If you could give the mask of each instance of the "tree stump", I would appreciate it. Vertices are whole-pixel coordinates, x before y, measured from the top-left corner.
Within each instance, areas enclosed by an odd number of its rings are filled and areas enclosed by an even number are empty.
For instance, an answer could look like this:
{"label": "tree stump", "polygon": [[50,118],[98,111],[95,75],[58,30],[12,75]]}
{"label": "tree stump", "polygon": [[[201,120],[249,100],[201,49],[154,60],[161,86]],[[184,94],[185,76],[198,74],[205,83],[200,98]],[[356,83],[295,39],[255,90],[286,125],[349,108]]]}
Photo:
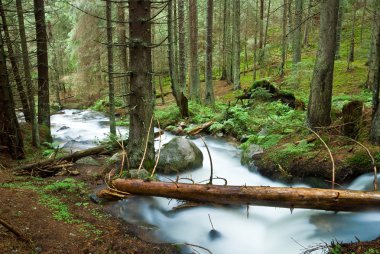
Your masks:
{"label": "tree stump", "polygon": [[355,100],[348,103],[344,105],[342,109],[343,123],[342,130],[344,135],[349,137],[353,139],[357,139],[360,129],[361,129],[363,112],[363,102]]}

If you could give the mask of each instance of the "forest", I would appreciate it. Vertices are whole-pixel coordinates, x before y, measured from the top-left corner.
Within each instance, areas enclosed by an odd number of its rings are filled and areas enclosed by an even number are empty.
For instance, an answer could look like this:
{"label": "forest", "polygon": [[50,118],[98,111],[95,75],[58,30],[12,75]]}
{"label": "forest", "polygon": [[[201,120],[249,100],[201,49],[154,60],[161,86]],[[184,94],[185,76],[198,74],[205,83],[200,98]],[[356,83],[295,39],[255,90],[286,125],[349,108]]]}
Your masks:
{"label": "forest", "polygon": [[374,0],[96,0],[0,0],[0,240],[0,253],[167,253],[262,254],[283,253],[380,254],[380,194],[378,190],[378,169],[380,162],[380,1]]}

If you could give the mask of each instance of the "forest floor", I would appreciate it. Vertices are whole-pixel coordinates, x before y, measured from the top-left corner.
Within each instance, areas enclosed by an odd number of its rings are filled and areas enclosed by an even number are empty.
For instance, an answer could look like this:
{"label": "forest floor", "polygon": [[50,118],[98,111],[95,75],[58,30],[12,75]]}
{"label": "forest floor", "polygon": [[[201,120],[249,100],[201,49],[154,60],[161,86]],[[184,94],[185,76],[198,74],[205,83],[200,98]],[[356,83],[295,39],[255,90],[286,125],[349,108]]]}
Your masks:
{"label": "forest floor", "polygon": [[89,196],[98,185],[103,183],[98,178],[104,168],[97,166],[83,166],[77,165],[72,169],[80,172],[79,176],[69,178],[60,176],[52,177],[44,179],[27,176],[15,176],[8,167],[14,165],[4,158],[0,158],[0,218],[12,227],[20,236],[7,229],[0,223],[0,253],[132,253],[161,254],[178,253],[177,247],[169,244],[154,243],[142,239],[144,235],[144,230],[126,223],[111,215],[106,206],[100,205],[90,201]]}

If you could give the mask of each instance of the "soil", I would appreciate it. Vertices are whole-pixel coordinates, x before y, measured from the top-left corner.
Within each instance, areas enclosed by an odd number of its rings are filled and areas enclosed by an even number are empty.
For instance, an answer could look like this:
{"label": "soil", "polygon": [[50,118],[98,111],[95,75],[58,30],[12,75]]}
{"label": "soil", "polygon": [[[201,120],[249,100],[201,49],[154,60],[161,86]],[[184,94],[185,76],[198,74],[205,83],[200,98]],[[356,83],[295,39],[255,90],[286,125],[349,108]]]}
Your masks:
{"label": "soil", "polygon": [[41,201],[41,192],[22,187],[26,184],[43,188],[47,183],[53,183],[64,179],[66,177],[52,177],[41,180],[36,178],[15,176],[11,170],[2,166],[12,164],[0,157],[0,205],[0,220],[4,221],[20,234],[21,238],[17,237],[14,233],[7,229],[0,223],[0,253],[145,253],[149,254],[154,253],[160,254],[178,253],[177,247],[169,244],[148,242],[138,238],[135,234],[136,226],[128,224],[110,215],[106,210],[106,206],[96,204],[90,201],[88,196],[97,185],[101,183],[98,177],[103,168],[95,166],[76,165],[74,168],[82,174],[73,178],[79,183],[85,183],[86,187],[80,191],[74,192],[58,190],[48,194],[57,198],[66,205],[74,221],[55,219],[53,210]]}

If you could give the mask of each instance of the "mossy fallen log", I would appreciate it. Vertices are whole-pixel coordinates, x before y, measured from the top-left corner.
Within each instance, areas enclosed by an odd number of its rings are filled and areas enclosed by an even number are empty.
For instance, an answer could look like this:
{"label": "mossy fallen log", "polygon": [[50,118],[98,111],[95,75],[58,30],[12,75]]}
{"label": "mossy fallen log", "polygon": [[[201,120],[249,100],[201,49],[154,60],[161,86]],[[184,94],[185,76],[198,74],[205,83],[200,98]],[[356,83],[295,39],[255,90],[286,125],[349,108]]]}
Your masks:
{"label": "mossy fallen log", "polygon": [[334,211],[353,211],[380,210],[380,192],[369,192],[349,190],[328,189],[306,188],[275,187],[253,186],[230,186],[194,184],[188,184],[169,182],[146,181],[134,179],[117,179],[112,182],[114,188],[120,191],[130,193],[134,195],[154,196],[172,198],[196,202],[229,205],[243,205],[264,206],[288,208],[292,209],[297,208],[301,208]]}

